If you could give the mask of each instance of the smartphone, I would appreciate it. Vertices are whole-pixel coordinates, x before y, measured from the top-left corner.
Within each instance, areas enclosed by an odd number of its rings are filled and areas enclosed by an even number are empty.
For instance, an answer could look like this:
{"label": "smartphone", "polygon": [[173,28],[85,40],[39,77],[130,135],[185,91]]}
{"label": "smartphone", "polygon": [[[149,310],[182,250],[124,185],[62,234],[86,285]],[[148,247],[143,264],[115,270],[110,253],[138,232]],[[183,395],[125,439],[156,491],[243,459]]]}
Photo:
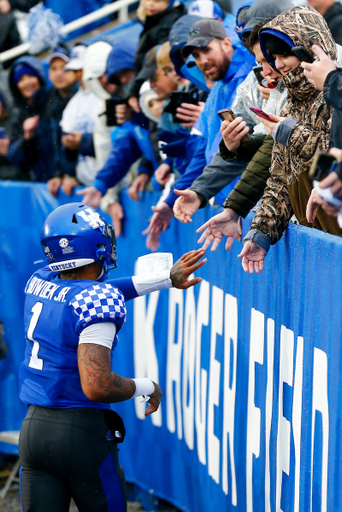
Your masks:
{"label": "smartphone", "polygon": [[293,54],[297,57],[300,62],[304,62],[313,63],[315,59],[313,55],[303,46],[299,46],[297,47],[293,47],[291,50]]}
{"label": "smartphone", "polygon": [[333,170],[333,166],[337,164],[336,159],[328,153],[318,151],[314,157],[308,174],[312,180],[321,181]]}
{"label": "smartphone", "polygon": [[111,127],[112,126],[117,126],[116,114],[115,107],[118,105],[123,104],[127,104],[127,98],[116,97],[112,97],[112,98],[106,100],[106,112],[105,112],[107,119],[107,126]]}
{"label": "smartphone", "polygon": [[226,108],[218,111],[218,115],[222,121],[226,121],[231,122],[235,120],[237,116],[235,114],[230,108]]}
{"label": "smartphone", "polygon": [[5,128],[1,127],[0,128],[0,139],[3,139],[5,136]]}
{"label": "smartphone", "polygon": [[250,110],[258,116],[263,118],[272,122],[275,122],[268,116],[269,115],[260,109],[256,107],[249,107]]}
{"label": "smartphone", "polygon": [[176,117],[177,112],[177,108],[180,107],[182,103],[186,103],[198,105],[198,91],[175,91],[170,94],[170,100],[168,104],[164,109],[164,112],[171,113],[173,116],[173,122],[178,123],[184,123],[185,121]]}
{"label": "smartphone", "polygon": [[[235,114],[230,108],[226,108],[218,111],[218,115],[222,121],[226,121],[231,122],[235,120],[237,116]],[[247,133],[243,138],[241,142],[246,142],[251,140],[250,135]]]}
{"label": "smartphone", "polygon": [[[261,75],[262,70],[263,72],[263,67],[261,66],[255,66],[254,68],[253,66],[253,71],[256,77],[259,84],[260,85],[266,88],[268,88],[269,86],[269,84],[265,78]],[[270,87],[270,88],[274,88],[272,87]]]}

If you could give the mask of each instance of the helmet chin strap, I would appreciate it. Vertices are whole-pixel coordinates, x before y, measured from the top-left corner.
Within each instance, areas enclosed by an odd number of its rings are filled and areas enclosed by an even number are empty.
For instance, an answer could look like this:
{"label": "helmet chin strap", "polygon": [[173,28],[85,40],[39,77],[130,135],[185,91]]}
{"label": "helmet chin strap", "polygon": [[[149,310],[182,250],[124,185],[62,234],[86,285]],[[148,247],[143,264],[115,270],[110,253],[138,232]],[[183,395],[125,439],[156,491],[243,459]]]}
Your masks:
{"label": "helmet chin strap", "polygon": [[104,267],[102,266],[100,275],[98,276],[97,281],[99,281],[102,277],[104,273]]}

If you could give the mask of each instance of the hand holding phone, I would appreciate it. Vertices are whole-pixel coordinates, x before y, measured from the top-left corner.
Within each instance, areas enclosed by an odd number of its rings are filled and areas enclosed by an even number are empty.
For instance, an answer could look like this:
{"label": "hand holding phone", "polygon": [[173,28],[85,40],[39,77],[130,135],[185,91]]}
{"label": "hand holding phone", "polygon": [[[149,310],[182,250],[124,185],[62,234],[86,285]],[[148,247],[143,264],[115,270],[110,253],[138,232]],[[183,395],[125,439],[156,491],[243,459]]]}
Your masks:
{"label": "hand holding phone", "polygon": [[[232,152],[236,152],[241,143],[250,141],[250,135],[246,132],[248,132],[248,128],[245,122],[240,121],[232,110],[228,108],[218,111],[218,114],[221,120],[229,123],[228,127],[224,128],[221,128],[221,133],[223,137],[224,142],[228,150]],[[230,124],[238,119],[236,123],[232,126]],[[244,135],[241,137],[243,131],[245,131]]]}
{"label": "hand holding phone", "polygon": [[292,47],[291,51],[298,59],[301,62],[313,63],[315,60],[314,56],[303,46],[299,46],[297,47]]}
{"label": "hand holding phone", "polygon": [[235,120],[237,116],[235,114],[230,108],[226,108],[218,111],[218,115],[222,121],[226,121],[231,122]]}
{"label": "hand holding phone", "polygon": [[259,117],[261,117],[271,122],[276,122],[270,118],[267,113],[266,113],[260,109],[256,107],[249,107],[249,109]]}

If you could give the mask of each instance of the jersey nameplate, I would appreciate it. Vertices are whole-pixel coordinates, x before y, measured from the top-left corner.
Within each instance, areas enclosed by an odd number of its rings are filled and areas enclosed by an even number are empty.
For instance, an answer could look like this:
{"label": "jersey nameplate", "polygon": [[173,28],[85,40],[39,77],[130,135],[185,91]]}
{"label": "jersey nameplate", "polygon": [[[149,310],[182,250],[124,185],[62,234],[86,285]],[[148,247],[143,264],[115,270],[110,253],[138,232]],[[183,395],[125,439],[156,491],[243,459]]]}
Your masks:
{"label": "jersey nameplate", "polygon": [[62,287],[58,285],[52,283],[38,278],[37,277],[33,277],[28,286],[26,290],[26,293],[43,298],[60,302],[66,302],[65,296],[71,288],[69,287]]}

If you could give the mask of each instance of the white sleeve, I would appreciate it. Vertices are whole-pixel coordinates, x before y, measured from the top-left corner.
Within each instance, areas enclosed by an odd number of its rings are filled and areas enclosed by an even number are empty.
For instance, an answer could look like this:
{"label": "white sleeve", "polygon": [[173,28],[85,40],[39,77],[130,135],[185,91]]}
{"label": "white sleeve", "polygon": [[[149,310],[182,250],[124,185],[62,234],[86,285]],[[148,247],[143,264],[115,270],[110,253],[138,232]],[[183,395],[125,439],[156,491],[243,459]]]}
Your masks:
{"label": "white sleeve", "polygon": [[167,272],[161,273],[157,276],[143,276],[145,277],[137,276],[132,276],[133,284],[139,296],[148,294],[154,291],[157,291],[161,289],[171,288],[173,286],[170,277],[170,271],[165,271]]}
{"label": "white sleeve", "polygon": [[112,322],[98,322],[100,323],[93,324],[83,329],[79,337],[79,344],[86,343],[96,344],[107,347],[111,350],[112,346],[116,333],[116,325]]}

